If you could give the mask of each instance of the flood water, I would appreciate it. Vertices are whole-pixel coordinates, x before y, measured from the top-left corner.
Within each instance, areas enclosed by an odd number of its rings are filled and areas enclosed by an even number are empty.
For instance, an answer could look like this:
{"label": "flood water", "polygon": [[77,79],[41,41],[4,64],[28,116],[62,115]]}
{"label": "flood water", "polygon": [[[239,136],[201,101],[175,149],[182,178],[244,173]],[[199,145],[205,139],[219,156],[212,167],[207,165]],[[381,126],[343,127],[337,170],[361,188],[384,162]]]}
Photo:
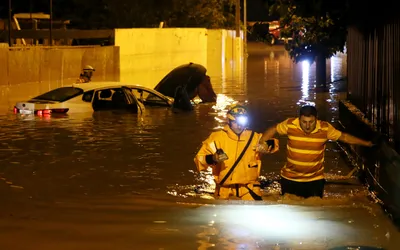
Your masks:
{"label": "flood water", "polygon": [[[346,245],[380,246],[386,249],[398,249],[399,233],[379,207],[355,178],[343,179],[351,169],[335,143],[328,143],[326,155],[326,170],[328,182],[324,199],[311,198],[306,200],[279,196],[279,185],[275,182],[265,189],[263,202],[215,201],[208,193],[196,194],[194,188],[204,183],[195,170],[193,159],[202,142],[219,124],[212,104],[197,105],[193,113],[173,113],[169,108],[148,108],[143,116],[110,112],[73,115],[54,118],[34,118],[15,116],[11,111],[15,97],[27,98],[32,96],[31,88],[15,88],[2,88],[0,126],[0,243],[1,249],[72,249],[77,250],[104,249],[326,249]],[[315,66],[307,63],[293,64],[285,51],[276,47],[271,48],[253,44],[248,47],[249,56],[243,63],[242,71],[229,74],[222,73],[210,76],[217,93],[241,101],[247,100],[251,109],[252,128],[259,132],[276,123],[297,114],[298,106],[308,102],[315,103],[320,113],[320,118],[336,124],[338,115],[338,99],[345,98],[344,83],[339,80],[346,76],[346,55],[338,55],[328,61],[328,73],[332,82],[329,93],[321,93],[314,90]],[[276,179],[285,161],[285,139],[281,138],[281,152],[263,157],[263,176],[270,180]],[[233,66],[236,62],[227,62],[225,67]]]}

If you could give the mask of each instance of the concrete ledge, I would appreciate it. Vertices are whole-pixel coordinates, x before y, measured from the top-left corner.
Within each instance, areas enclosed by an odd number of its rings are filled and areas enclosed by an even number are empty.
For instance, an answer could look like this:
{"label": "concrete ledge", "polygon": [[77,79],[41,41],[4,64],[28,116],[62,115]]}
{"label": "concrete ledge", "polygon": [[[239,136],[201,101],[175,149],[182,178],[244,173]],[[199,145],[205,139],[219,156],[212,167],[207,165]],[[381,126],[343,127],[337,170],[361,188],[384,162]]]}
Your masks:
{"label": "concrete ledge", "polygon": [[343,131],[364,139],[372,140],[378,146],[371,148],[356,146],[350,146],[346,144],[341,145],[351,159],[352,163],[360,168],[360,180],[367,185],[373,198],[380,203],[389,214],[398,226],[400,223],[400,156],[376,130],[374,126],[367,120],[361,111],[348,101],[341,101],[339,104],[339,118]]}

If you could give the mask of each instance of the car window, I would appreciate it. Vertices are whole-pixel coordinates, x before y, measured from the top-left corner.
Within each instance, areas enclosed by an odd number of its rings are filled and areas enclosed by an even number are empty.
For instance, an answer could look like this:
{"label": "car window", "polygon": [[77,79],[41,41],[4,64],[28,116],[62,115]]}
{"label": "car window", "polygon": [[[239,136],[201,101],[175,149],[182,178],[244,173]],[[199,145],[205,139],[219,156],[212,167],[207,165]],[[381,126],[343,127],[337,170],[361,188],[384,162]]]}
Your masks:
{"label": "car window", "polygon": [[93,102],[93,106],[94,110],[108,110],[117,109],[121,108],[121,105],[126,105],[126,99],[124,94],[121,88],[108,88],[110,89],[105,89],[97,90],[94,94]]}
{"label": "car window", "polygon": [[63,102],[73,98],[80,95],[84,93],[83,89],[74,87],[62,87],[50,91],[43,94],[32,99],[54,101]]}
{"label": "car window", "polygon": [[140,102],[140,96],[141,94],[138,89],[136,89],[132,88],[131,91],[134,96],[135,94],[135,96]]}
{"label": "car window", "polygon": [[91,102],[93,97],[94,91],[95,90],[90,90],[92,91],[88,91],[83,94],[82,99],[84,102]]}
{"label": "car window", "polygon": [[113,98],[116,99],[118,96],[119,98],[117,99],[125,100],[126,103],[125,96],[120,94],[123,93],[122,89],[120,88],[109,88],[111,89],[107,89],[97,90],[95,94],[96,100],[106,101],[108,102],[112,102]]}
{"label": "car window", "polygon": [[95,111],[110,110],[125,110],[137,113],[137,112],[141,111],[138,106],[135,97],[131,92],[131,90],[124,87],[120,88],[112,88],[96,90],[94,94],[92,105]]}
{"label": "car window", "polygon": [[140,89],[132,89],[132,93],[135,95],[138,100],[145,104],[152,105],[169,105],[166,100],[165,100],[158,96],[148,91]]}
{"label": "car window", "polygon": [[131,92],[129,88],[127,88],[123,87],[122,89],[124,90],[128,103],[128,104],[132,104],[137,102],[134,95]]}

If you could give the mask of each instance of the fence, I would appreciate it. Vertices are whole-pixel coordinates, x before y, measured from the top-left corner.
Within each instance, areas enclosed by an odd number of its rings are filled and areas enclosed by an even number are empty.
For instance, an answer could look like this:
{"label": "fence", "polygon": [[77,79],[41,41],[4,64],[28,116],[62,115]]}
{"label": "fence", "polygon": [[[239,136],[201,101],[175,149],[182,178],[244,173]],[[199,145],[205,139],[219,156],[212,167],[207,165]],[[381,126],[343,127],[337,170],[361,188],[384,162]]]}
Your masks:
{"label": "fence", "polygon": [[390,142],[399,153],[400,149],[400,119],[399,115],[400,103],[400,19],[388,23],[367,33],[361,31],[354,27],[349,28],[347,44],[348,57],[348,99],[360,109],[365,114],[367,119],[372,123],[377,131],[388,138]]}

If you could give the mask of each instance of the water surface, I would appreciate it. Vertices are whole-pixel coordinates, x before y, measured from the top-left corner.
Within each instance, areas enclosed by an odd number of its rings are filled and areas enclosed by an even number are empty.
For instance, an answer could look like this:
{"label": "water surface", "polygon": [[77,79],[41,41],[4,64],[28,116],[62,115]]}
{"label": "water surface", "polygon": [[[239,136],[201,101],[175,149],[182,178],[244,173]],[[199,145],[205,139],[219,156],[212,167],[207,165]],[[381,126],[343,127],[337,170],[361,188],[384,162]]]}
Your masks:
{"label": "water surface", "polygon": [[[279,184],[275,182],[264,191],[264,202],[216,201],[208,194],[199,195],[194,192],[195,187],[203,182],[195,170],[193,159],[203,140],[219,125],[213,104],[197,105],[193,113],[173,113],[169,108],[148,108],[143,116],[109,112],[91,113],[52,118],[16,116],[10,112],[15,101],[31,97],[56,86],[41,86],[37,84],[1,88],[0,115],[0,225],[3,232],[0,236],[0,246],[5,249],[225,249],[323,249],[348,244],[361,244],[396,248],[399,233],[355,178],[342,180],[350,169],[335,143],[328,143],[326,155],[327,188],[324,200],[313,198],[305,200],[279,196]],[[236,62],[226,62],[223,68],[236,67],[242,71],[230,70],[211,75],[212,82],[217,93],[239,101],[247,100],[251,109],[252,128],[259,132],[276,123],[297,114],[298,106],[307,103],[316,104],[321,118],[336,124],[338,113],[337,100],[345,97],[344,84],[339,80],[346,76],[346,56],[341,54],[327,61],[329,78],[332,82],[329,93],[322,93],[314,89],[315,65],[305,62],[293,65],[285,50],[250,44],[248,57],[239,68]],[[263,157],[263,176],[268,179],[276,179],[285,161],[285,150]],[[281,149],[285,149],[285,138],[280,138]]]}

